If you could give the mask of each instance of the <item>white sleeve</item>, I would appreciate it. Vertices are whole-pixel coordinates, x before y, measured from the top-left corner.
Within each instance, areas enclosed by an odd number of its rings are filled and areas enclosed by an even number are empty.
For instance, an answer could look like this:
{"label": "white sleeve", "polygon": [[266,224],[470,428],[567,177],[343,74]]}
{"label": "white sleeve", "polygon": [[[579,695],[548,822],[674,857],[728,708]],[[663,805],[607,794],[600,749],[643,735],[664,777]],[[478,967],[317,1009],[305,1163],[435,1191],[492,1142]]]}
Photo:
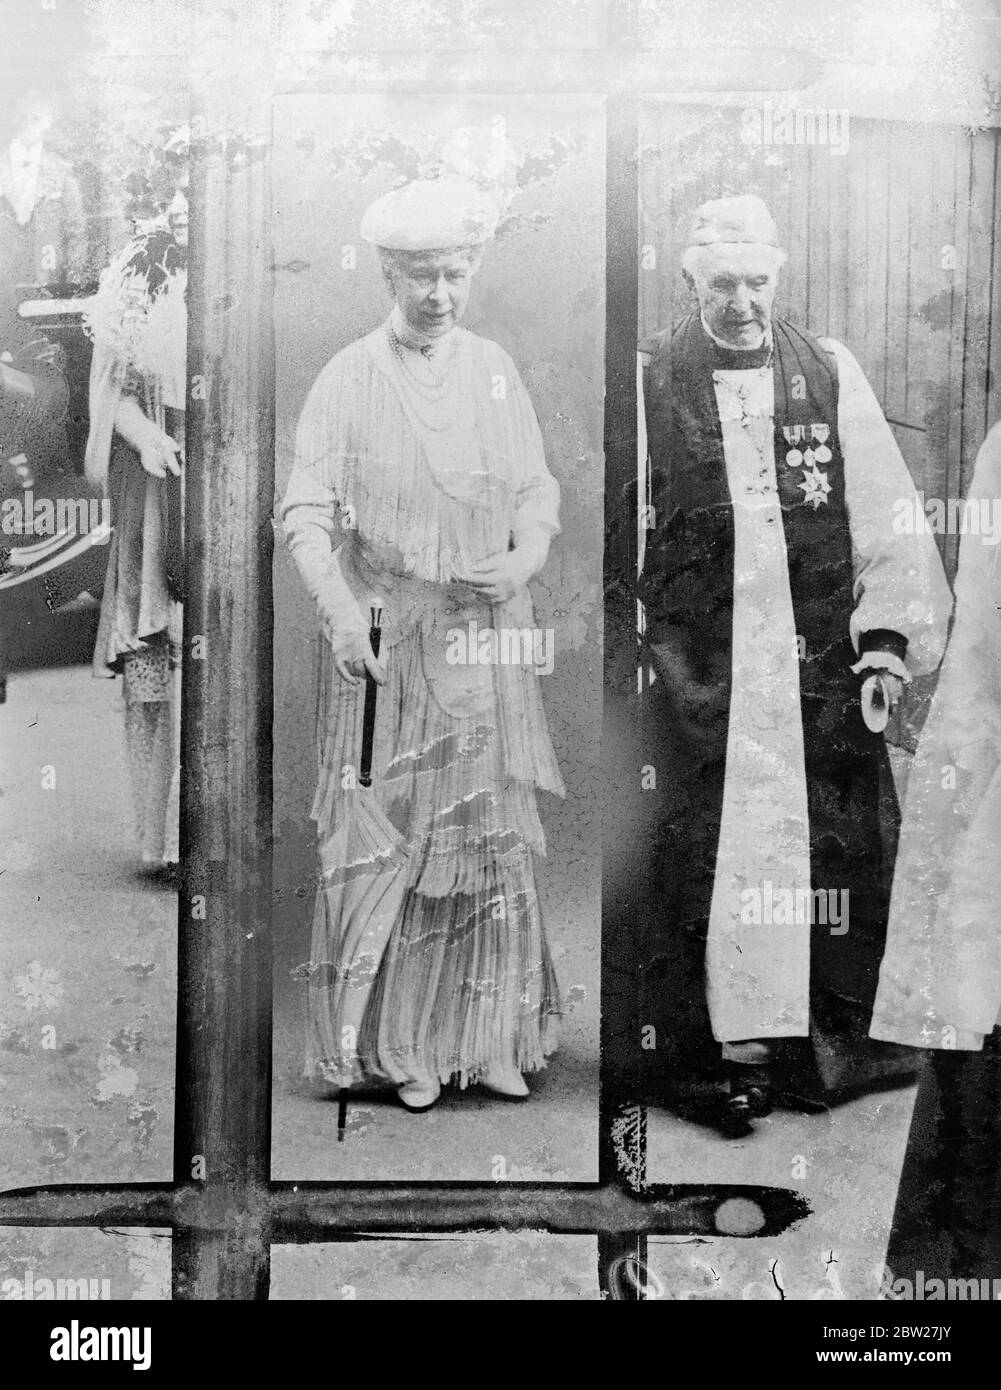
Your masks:
{"label": "white sleeve", "polygon": [[846,504],[852,540],[855,606],[850,621],[850,635],[857,653],[862,635],[877,630],[891,630],[908,639],[907,666],[915,675],[934,671],[942,660],[953,602],[933,533],[913,521],[923,510],[910,473],[891,430],[858,362],[847,348],[833,339],[821,339],[821,344],[836,355],[839,378],[838,429],[844,465]]}
{"label": "white sleeve", "polygon": [[[956,616],[942,670],[908,778],[886,938],[870,1032],[874,1038],[924,1047],[979,1050],[999,1019],[1001,1000],[1001,857],[997,853],[1001,827],[1001,560],[993,526],[963,534],[956,580]],[[986,522],[1001,504],[1001,425],[994,425],[978,455],[968,499]]]}
{"label": "white sleeve", "polygon": [[341,451],[338,435],[342,424],[334,418],[340,394],[327,370],[315,382],[301,414],[296,437],[295,461],[280,511],[285,536],[305,587],[317,605],[327,637],[336,650],[350,648],[358,636],[367,636],[369,627],[342,572],[338,552],[346,536],[341,508],[331,480],[336,474],[335,462]]}

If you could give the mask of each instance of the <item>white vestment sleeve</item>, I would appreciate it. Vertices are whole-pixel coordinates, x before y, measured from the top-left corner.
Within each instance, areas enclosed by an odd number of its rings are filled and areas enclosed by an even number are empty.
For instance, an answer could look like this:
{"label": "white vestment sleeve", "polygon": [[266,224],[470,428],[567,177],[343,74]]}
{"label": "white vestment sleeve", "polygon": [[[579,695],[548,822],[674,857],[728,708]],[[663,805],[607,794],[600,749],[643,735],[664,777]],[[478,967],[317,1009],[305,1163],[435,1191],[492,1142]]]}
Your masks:
{"label": "white vestment sleeve", "polygon": [[839,377],[838,429],[844,463],[846,504],[852,538],[855,606],[850,622],[850,634],[857,653],[862,634],[878,630],[891,630],[908,639],[907,666],[916,675],[936,670],[944,651],[952,600],[934,536],[924,524],[924,513],[910,473],[891,430],[858,362],[847,348],[833,339],[820,339],[821,344],[836,355]]}

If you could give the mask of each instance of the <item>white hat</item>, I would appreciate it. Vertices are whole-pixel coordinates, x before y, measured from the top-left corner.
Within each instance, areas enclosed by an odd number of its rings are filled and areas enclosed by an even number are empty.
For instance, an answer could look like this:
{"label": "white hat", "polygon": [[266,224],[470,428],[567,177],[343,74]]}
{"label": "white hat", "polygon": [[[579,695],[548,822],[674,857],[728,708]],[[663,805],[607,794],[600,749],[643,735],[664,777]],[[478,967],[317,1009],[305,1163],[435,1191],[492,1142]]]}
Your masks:
{"label": "white hat", "polygon": [[374,245],[392,250],[417,251],[478,245],[493,237],[500,215],[499,200],[472,181],[449,178],[417,180],[383,195],[370,205],[362,219],[360,231],[363,238]]}
{"label": "white hat", "polygon": [[688,246],[703,246],[721,243],[747,243],[762,244],[776,247],[780,246],[777,227],[762,199],[754,195],[741,195],[705,202],[695,212],[688,241]]}

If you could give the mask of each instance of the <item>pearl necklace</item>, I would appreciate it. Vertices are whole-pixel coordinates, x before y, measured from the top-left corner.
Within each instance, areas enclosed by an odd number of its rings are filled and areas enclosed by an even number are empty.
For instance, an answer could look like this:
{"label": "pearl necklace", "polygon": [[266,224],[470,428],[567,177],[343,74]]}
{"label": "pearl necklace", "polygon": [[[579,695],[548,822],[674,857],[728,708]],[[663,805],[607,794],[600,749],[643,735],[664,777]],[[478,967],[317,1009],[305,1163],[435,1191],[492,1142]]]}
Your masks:
{"label": "pearl necklace", "polygon": [[[413,348],[400,339],[391,321],[387,325],[387,334],[391,355],[398,368],[398,376],[416,418],[423,427],[434,432],[444,432],[452,428],[457,420],[459,408],[459,379],[455,369],[456,349],[454,338],[449,344],[442,371],[436,371],[430,360],[430,351],[426,348]],[[418,354],[424,359],[431,374],[431,381],[415,372],[412,363]]]}

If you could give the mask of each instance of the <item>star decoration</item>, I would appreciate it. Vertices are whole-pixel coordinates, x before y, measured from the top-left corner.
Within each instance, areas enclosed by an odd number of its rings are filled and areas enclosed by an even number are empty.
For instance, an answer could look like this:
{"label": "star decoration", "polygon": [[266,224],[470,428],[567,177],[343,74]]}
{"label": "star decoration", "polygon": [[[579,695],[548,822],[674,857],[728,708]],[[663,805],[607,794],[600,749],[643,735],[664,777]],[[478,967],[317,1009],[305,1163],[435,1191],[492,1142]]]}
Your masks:
{"label": "star decoration", "polygon": [[798,486],[805,492],[804,504],[811,502],[815,511],[822,503],[827,504],[827,495],[832,491],[827,475],[815,467],[806,471],[804,479]]}

